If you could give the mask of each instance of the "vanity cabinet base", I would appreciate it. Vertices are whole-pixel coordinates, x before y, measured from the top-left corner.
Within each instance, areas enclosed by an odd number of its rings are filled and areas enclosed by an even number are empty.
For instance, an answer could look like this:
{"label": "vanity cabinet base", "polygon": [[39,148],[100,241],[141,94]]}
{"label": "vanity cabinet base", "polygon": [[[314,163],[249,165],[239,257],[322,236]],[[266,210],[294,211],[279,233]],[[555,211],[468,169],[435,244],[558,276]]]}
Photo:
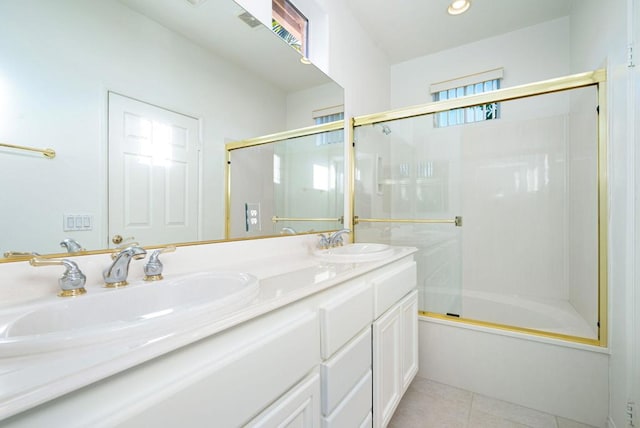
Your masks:
{"label": "vanity cabinet base", "polygon": [[374,378],[373,389],[373,428],[382,428],[387,426],[393,415],[404,393],[415,376],[418,370],[417,341],[417,291],[414,291],[394,305],[373,323],[373,374]]}

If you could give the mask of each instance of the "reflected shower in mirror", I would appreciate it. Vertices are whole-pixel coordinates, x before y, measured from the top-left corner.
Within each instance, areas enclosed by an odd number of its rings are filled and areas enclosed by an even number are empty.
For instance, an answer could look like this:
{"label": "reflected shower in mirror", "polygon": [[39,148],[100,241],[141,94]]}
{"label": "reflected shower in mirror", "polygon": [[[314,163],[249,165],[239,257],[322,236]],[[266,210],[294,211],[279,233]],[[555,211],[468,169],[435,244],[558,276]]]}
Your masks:
{"label": "reflected shower in mirror", "polygon": [[[46,158],[40,153],[0,147],[0,167],[4,177],[0,185],[5,204],[0,213],[0,252],[61,253],[60,241],[72,238],[88,251],[113,248],[116,238],[137,240],[144,246],[225,239],[225,143],[315,125],[313,112],[343,103],[343,90],[313,65],[302,65],[299,54],[263,24],[253,28],[238,17],[246,12],[232,0],[209,1],[195,5],[186,0],[25,0],[0,2],[0,143],[55,150],[55,158]],[[122,109],[114,100],[114,95],[128,101]]]}
{"label": "reflected shower in mirror", "polygon": [[228,175],[230,192],[227,204],[228,215],[227,238],[238,238],[282,234],[280,235],[342,229],[344,202],[344,142],[343,121],[338,121],[278,137],[270,135],[269,141],[251,140],[228,144],[229,171]]}

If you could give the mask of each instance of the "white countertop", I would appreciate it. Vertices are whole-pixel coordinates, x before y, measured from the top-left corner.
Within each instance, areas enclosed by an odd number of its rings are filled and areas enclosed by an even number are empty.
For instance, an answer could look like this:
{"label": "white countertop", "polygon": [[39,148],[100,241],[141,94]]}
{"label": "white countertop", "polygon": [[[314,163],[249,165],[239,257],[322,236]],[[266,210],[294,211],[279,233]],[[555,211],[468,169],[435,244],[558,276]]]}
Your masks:
{"label": "white countertop", "polygon": [[[198,323],[188,322],[177,324],[173,332],[156,337],[135,337],[89,346],[36,355],[0,359],[0,420],[92,383],[171,351],[302,299],[412,254],[416,248],[406,247],[395,247],[392,255],[382,260],[360,263],[331,263],[321,262],[307,251],[284,254],[276,252],[273,256],[224,260],[224,271],[249,273],[260,279],[259,294],[249,303],[225,313],[213,313],[205,319],[199,319]],[[170,269],[165,269],[165,278],[170,279],[172,274]],[[39,300],[56,299],[55,295],[47,295]],[[96,286],[90,292],[105,292]],[[130,287],[135,287],[137,282],[133,281]],[[35,300],[30,300],[25,304],[33,304]]]}

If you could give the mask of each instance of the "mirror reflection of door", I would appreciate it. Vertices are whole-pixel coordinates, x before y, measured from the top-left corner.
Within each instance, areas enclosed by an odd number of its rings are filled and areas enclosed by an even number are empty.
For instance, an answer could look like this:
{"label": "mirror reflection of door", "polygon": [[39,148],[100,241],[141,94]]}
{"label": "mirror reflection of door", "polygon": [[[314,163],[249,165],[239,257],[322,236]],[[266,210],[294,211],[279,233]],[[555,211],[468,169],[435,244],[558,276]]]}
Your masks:
{"label": "mirror reflection of door", "polygon": [[109,243],[115,235],[131,238],[142,245],[152,245],[160,243],[194,241],[199,239],[198,221],[199,201],[199,151],[198,136],[199,124],[197,119],[113,93],[109,93],[109,151]]}

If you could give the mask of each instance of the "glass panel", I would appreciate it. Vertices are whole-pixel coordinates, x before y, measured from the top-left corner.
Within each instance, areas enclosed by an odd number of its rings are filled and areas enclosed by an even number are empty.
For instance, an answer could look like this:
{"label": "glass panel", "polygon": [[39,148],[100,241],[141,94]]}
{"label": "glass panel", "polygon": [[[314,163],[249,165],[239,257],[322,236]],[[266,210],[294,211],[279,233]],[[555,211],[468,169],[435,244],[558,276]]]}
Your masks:
{"label": "glass panel", "polygon": [[419,296],[419,310],[433,313],[456,315],[462,314],[461,276],[461,259],[462,229],[449,224],[418,224],[382,223],[361,223],[356,226],[356,242],[372,242],[383,243],[392,245],[416,247],[418,251],[414,256],[417,263],[417,281]]}
{"label": "glass panel", "polygon": [[435,128],[433,119],[427,116],[385,122],[392,131],[387,137],[380,132],[380,125],[361,126],[355,129],[356,163],[360,173],[355,190],[355,214],[361,218],[423,219],[463,217],[463,226],[396,223],[360,223],[356,228],[356,241],[372,241],[417,246],[420,310],[455,314],[467,319],[596,339],[598,330],[598,253],[597,92],[595,86],[500,103],[501,121],[488,120],[451,128]]}
{"label": "glass panel", "polygon": [[[441,128],[434,127],[431,115],[386,122],[391,133],[385,135],[381,124],[363,126],[355,128],[356,154],[356,167],[355,214],[361,218],[388,219],[439,219],[452,220],[460,214],[460,140],[463,127]],[[355,226],[355,237],[358,242],[377,242],[418,247],[419,310],[424,311],[459,314],[461,309],[460,287],[460,248],[463,229],[450,224],[362,223]]]}
{"label": "glass panel", "polygon": [[462,137],[461,195],[464,220],[464,241],[462,247],[463,305],[462,315],[466,318],[597,339],[598,302],[597,171],[597,96],[594,87],[561,93],[545,95],[501,103],[502,119],[467,127]]}

